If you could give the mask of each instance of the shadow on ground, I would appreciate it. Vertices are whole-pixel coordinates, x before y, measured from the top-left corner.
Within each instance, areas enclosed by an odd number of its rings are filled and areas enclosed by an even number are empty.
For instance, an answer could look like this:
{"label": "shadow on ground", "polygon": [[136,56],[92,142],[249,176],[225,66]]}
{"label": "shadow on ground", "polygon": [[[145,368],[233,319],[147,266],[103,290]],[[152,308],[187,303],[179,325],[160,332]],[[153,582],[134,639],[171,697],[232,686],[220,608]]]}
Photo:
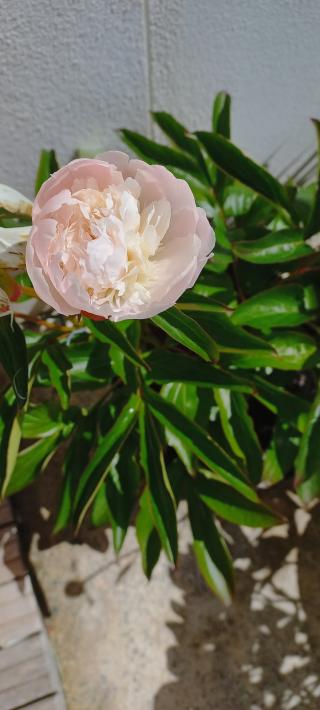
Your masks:
{"label": "shadow on ground", "polygon": [[250,531],[232,530],[231,546],[237,570],[237,586],[234,604],[227,609],[217,609],[217,604],[196,573],[191,552],[182,556],[178,570],[171,573],[171,579],[183,592],[183,604],[173,604],[173,609],[181,620],[168,624],[175,637],[175,643],[167,651],[167,665],[175,679],[159,689],[154,700],[154,710],[262,710],[266,709],[283,710],[309,708],[316,710],[320,707],[320,607],[319,600],[320,578],[319,550],[320,506],[310,518],[301,511],[295,513],[289,525],[279,527],[257,536]]}

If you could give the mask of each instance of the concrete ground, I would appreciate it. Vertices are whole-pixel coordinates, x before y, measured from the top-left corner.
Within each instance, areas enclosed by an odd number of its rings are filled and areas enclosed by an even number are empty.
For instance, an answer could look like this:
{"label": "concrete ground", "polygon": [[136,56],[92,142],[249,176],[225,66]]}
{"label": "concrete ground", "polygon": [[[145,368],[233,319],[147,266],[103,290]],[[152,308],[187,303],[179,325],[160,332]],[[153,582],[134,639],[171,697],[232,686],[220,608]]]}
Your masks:
{"label": "concrete ground", "polygon": [[227,533],[236,568],[236,596],[233,605],[226,609],[209,592],[200,578],[193,560],[187,523],[180,522],[181,550],[178,569],[172,570],[163,556],[149,584],[143,577],[135,537],[132,530],[117,561],[104,531],[91,534],[81,546],[64,541],[49,548],[51,519],[32,487],[17,502],[19,512],[30,511],[24,534],[30,532],[31,556],[43,603],[51,613],[46,622],[58,659],[69,710],[264,710],[319,709],[320,705],[320,552],[319,548],[320,506],[311,515],[296,510],[290,523],[263,533],[229,526]]}

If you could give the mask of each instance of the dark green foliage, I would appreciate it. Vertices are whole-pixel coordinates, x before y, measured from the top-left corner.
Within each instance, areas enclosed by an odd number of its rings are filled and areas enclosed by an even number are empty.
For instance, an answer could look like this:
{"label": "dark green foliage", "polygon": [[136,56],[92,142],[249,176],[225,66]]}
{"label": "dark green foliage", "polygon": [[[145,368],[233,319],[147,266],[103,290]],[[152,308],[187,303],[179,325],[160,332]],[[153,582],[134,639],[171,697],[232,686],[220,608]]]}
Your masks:
{"label": "dark green foliage", "polygon": [[[135,153],[151,163],[161,163],[188,181],[198,204],[204,208],[216,231],[215,256],[208,262],[193,289],[184,294],[175,307],[146,321],[129,321],[118,324],[86,319],[75,321],[71,334],[60,329],[65,321],[59,316],[49,332],[25,331],[29,361],[29,386],[31,403],[27,403],[27,358],[22,331],[8,317],[0,319],[0,359],[14,387],[4,392],[1,405],[1,440],[0,453],[2,494],[17,491],[37,477],[62,442],[66,448],[62,469],[61,503],[56,523],[56,532],[68,525],[78,528],[87,513],[91,526],[110,525],[116,552],[121,549],[129,524],[135,524],[144,572],[149,578],[163,548],[173,565],[178,555],[177,510],[182,504],[188,509],[196,559],[208,586],[227,602],[233,591],[232,565],[221,529],[224,519],[233,524],[267,527],[281,522],[283,518],[261,501],[260,486],[285,485],[308,502],[320,493],[320,404],[318,380],[320,362],[319,283],[320,256],[310,238],[320,230],[320,183],[300,185],[282,183],[231,143],[230,96],[220,92],[213,105],[212,132],[191,133],[169,113],[159,112],[152,114],[171,146],[159,144],[131,131],[122,129],[121,136]],[[36,188],[57,166],[52,152],[42,153]],[[32,394],[32,385],[50,391],[45,403],[36,404]],[[77,405],[78,390],[89,392],[86,407]],[[20,437],[24,445],[18,455]]]}

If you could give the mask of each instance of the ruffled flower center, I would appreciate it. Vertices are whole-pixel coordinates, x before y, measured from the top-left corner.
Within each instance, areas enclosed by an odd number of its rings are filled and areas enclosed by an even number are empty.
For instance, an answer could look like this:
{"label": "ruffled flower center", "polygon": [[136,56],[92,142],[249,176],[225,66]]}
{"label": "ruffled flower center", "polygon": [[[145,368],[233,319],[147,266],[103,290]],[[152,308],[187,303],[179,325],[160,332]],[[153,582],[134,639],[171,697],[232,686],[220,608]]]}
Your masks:
{"label": "ruffled flower center", "polygon": [[169,227],[171,215],[170,203],[164,199],[153,202],[141,211],[139,199],[141,189],[137,181],[128,177],[121,185],[112,185],[102,191],[89,187],[72,192],[72,207],[69,211],[67,220],[58,221],[55,235],[51,241],[48,254],[48,265],[57,268],[66,290],[77,282],[87,293],[90,303],[97,307],[109,303],[114,311],[119,311],[128,300],[131,304],[142,305],[150,302],[150,284],[155,281],[157,268],[155,256],[161,247],[161,243]]}

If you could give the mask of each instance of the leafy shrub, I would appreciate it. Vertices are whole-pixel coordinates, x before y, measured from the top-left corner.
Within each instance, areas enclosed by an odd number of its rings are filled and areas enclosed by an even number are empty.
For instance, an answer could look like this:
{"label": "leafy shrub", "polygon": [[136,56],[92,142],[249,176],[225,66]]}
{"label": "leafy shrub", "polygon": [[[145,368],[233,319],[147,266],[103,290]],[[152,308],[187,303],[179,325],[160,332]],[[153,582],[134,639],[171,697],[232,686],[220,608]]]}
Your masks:
{"label": "leafy shrub", "polygon": [[[193,289],[185,293],[175,307],[151,319],[118,323],[64,318],[54,314],[25,318],[23,331],[9,316],[0,318],[1,361],[13,384],[3,391],[1,410],[1,495],[12,495],[36,479],[62,444],[67,448],[61,475],[61,500],[55,528],[57,532],[70,524],[77,530],[87,515],[93,526],[111,525],[115,550],[121,549],[129,524],[135,523],[145,573],[149,578],[163,548],[171,563],[175,563],[178,552],[177,509],[183,500],[187,503],[196,559],[207,584],[222,598],[228,601],[233,589],[232,564],[219,521],[262,527],[282,522],[277,513],[261,501],[262,490],[284,480],[306,504],[320,493],[320,458],[318,452],[320,425],[319,352],[319,272],[320,188],[318,183],[302,185],[289,179],[284,185],[246,156],[230,140],[230,97],[219,93],[214,102],[212,132],[197,132],[192,135],[168,113],[153,113],[154,118],[173,146],[159,144],[127,129],[120,131],[124,141],[147,162],[161,163],[188,182],[197,200],[214,224],[217,241],[214,258],[207,264]],[[37,188],[57,166],[53,151],[42,153],[36,184]],[[21,217],[0,211],[1,228],[24,224]],[[23,293],[28,296],[30,285],[25,275],[19,277]],[[88,392],[88,406],[81,406],[78,393]]]}

